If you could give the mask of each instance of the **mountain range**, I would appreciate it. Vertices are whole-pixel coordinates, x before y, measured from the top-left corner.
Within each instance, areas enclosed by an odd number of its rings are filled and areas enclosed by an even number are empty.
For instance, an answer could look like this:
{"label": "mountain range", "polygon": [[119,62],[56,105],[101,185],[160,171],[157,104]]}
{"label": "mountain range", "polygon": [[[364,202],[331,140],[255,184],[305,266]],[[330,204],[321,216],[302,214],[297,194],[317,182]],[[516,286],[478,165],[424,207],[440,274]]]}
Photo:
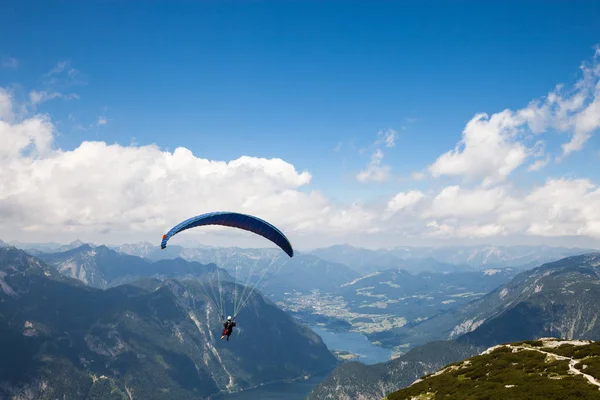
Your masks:
{"label": "mountain range", "polygon": [[[358,277],[357,273],[342,265],[324,261],[310,254],[298,255],[291,259],[286,254],[285,258],[268,250],[258,251],[232,248],[218,252],[213,249],[205,250],[213,255],[219,266],[211,262],[208,254],[195,258],[203,261],[189,261],[182,258],[149,260],[117,251],[106,246],[96,246],[88,244],[83,244],[65,251],[58,249],[53,253],[39,252],[34,253],[41,259],[54,266],[62,273],[94,287],[107,288],[141,278],[154,278],[158,279],[173,278],[182,279],[202,277],[206,274],[213,275],[218,274],[219,280],[236,281],[260,289],[276,299],[283,298],[285,292],[298,291],[321,290],[326,292],[331,291],[343,284]],[[205,248],[198,251],[203,253]]]}
{"label": "mountain range", "polygon": [[218,340],[221,330],[220,319],[201,288],[200,280],[143,279],[102,290],[66,276],[41,260],[11,246],[1,246],[0,251],[0,340],[4,349],[0,358],[0,398],[31,399],[119,399],[126,398],[163,399],[205,399],[214,394],[245,389],[270,382],[297,379],[330,371],[338,363],[317,335],[267,300],[256,294],[240,315],[238,325],[229,342]]}
{"label": "mountain range", "polygon": [[[482,269],[468,266],[461,268],[429,258],[420,261],[436,267],[433,272],[410,273],[398,267],[373,272],[363,276],[341,263],[320,259],[329,250],[340,257],[348,252],[374,255],[374,251],[345,246],[336,246],[307,254],[301,253],[291,259],[277,249],[203,248],[188,249],[171,246],[166,248],[177,253],[177,258],[159,258],[160,249],[147,243],[119,246],[119,250],[77,242],[47,253],[37,252],[38,256],[65,274],[98,288],[110,287],[144,277],[186,279],[217,271],[224,280],[237,280],[244,284],[254,284],[260,278],[259,289],[281,307],[307,322],[325,321],[332,328],[354,329],[367,335],[369,339],[389,347],[405,349],[434,340],[445,340],[477,327],[477,320],[471,320],[468,313],[477,302],[471,303],[513,278],[519,270],[515,268],[491,268]],[[510,259],[517,264],[533,254],[538,258],[547,258],[551,256],[535,253],[535,248],[523,246],[516,248],[468,248],[472,251],[467,254],[465,248],[458,248],[459,255],[467,261],[478,258],[483,261]],[[416,256],[415,248],[395,248],[395,252],[405,256]],[[444,254],[445,248],[417,250]],[[573,250],[552,248],[552,255]],[[123,252],[145,255],[144,259]],[[489,257],[481,259],[485,249]],[[486,316],[488,311],[485,307],[481,312]],[[461,259],[455,255],[454,261]]]}
{"label": "mountain range", "polygon": [[393,268],[400,268],[412,272],[449,272],[464,271],[476,269],[502,268],[511,267],[523,269],[535,267],[547,262],[553,261],[567,257],[597,251],[593,249],[573,248],[542,246],[500,246],[484,245],[462,246],[426,247],[414,247],[400,246],[389,249],[372,250],[354,247],[349,245],[336,245],[327,248],[317,249],[310,252],[323,259],[343,264],[362,274]]}
{"label": "mountain range", "polygon": [[[562,258],[558,256],[582,249],[554,249],[542,255],[544,248],[455,248],[453,256],[448,249],[419,249],[422,259],[413,248],[373,251],[345,246],[298,254],[290,260],[274,249],[203,248],[189,249],[170,246],[173,253],[164,258],[155,256],[153,247],[132,244],[118,249],[79,243],[29,251],[39,259],[22,252],[0,270],[0,322],[6,326],[4,337],[20,358],[30,346],[22,338],[44,338],[35,343],[24,369],[0,383],[0,390],[33,398],[51,380],[41,360],[54,360],[51,368],[79,377],[71,382],[59,377],[50,393],[63,385],[75,395],[86,388],[84,376],[92,376],[87,398],[110,392],[127,394],[133,388],[149,396],[150,382],[161,369],[174,372],[160,384],[166,394],[201,398],[207,394],[249,388],[268,379],[287,380],[332,369],[336,362],[316,334],[287,315],[327,317],[344,329],[354,329],[385,345],[413,349],[386,363],[367,366],[360,363],[343,363],[312,392],[308,399],[335,398],[378,399],[409,384],[424,375],[497,344],[554,336],[566,339],[599,340],[600,330],[596,325],[600,299],[600,253],[594,252]],[[225,295],[233,294],[234,280],[247,281],[257,276],[268,276],[263,290],[273,301],[256,294],[243,314],[244,325],[229,347],[222,349],[213,341],[219,317],[198,284],[216,273],[224,277]],[[291,358],[297,351],[307,351],[313,356],[291,361],[268,362],[250,340],[240,355],[226,352],[253,332],[260,332],[266,325],[270,333],[254,339],[259,343],[279,343],[286,348],[290,336],[299,348],[286,350]],[[194,364],[203,388],[183,387],[177,378],[192,373],[177,362],[187,357]],[[191,341],[196,351],[215,355],[213,349],[200,347],[201,339],[209,338],[220,360],[203,365],[186,350]],[[107,316],[98,310],[83,318],[76,315],[83,310],[69,304],[82,296],[84,305],[108,303]],[[119,366],[124,363],[127,367],[160,353],[140,370],[140,377],[125,376]],[[65,316],[78,329],[67,327],[67,336],[57,333],[66,327],[52,325]],[[379,253],[370,268],[360,254]],[[14,302],[15,300],[40,295],[35,304]],[[53,316],[48,304],[58,304],[62,314]],[[278,362],[291,366],[280,374],[275,371]],[[531,269],[526,265],[545,259],[553,260]],[[248,360],[254,357],[262,364],[254,369]],[[295,327],[283,335],[279,324]],[[403,265],[390,261],[395,251]],[[4,244],[0,252],[19,251]],[[169,335],[185,339],[178,346]],[[145,258],[126,254],[144,251]],[[134,322],[129,321],[127,312],[134,312]],[[395,264],[388,269],[383,260]],[[273,311],[273,317],[263,317]]]}
{"label": "mountain range", "polygon": [[[510,267],[524,269],[535,267],[544,263],[575,255],[598,251],[594,249],[541,246],[503,246],[483,245],[465,246],[419,247],[398,246],[390,249],[381,249],[375,250],[360,248],[349,245],[335,245],[330,247],[304,251],[296,250],[296,254],[311,254],[329,262],[345,265],[361,275],[389,269],[404,269],[412,273],[427,272],[451,272]],[[213,262],[228,270],[227,264],[248,264],[242,258],[259,259],[268,258],[272,259],[285,257],[279,249],[243,249],[232,247],[219,248],[203,247],[188,248],[172,244],[162,251],[158,245],[147,242],[140,242],[113,247],[120,252],[154,260],[179,257],[204,263]]]}
{"label": "mountain range", "polygon": [[[540,246],[495,246],[489,245],[426,247],[416,247],[400,246],[389,249],[372,250],[346,245],[336,245],[329,247],[306,251],[296,251],[296,257],[311,255],[330,263],[349,268],[361,276],[375,272],[393,269],[403,269],[412,273],[430,272],[439,273],[477,271],[482,269],[505,268],[529,269],[545,263],[576,255],[598,251],[593,249]],[[262,273],[266,268],[273,272],[297,258],[290,259],[278,248],[249,248],[201,246],[190,248],[172,244],[162,250],[158,245],[147,242],[140,242],[108,247],[121,253],[137,256],[151,261],[180,258],[205,264],[214,263],[237,276],[238,280],[246,278],[253,273]],[[48,253],[58,253],[77,248],[85,244],[79,240],[66,245],[54,243],[29,244],[14,242],[12,244],[33,254]]]}

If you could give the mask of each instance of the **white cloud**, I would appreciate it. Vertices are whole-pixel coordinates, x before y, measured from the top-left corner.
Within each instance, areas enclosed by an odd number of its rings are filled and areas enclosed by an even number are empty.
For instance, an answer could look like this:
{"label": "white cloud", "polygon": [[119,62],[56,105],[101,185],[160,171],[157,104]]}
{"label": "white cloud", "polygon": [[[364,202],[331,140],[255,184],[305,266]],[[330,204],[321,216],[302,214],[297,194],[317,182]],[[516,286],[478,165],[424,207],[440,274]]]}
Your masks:
{"label": "white cloud", "polygon": [[[572,139],[567,143],[562,146],[564,155],[580,150],[583,146],[596,130],[600,129],[600,55],[597,49],[593,67],[583,67],[586,76],[582,81],[580,85],[582,93],[586,93],[588,98],[587,105],[576,108],[581,111],[572,117],[574,133]],[[581,101],[582,105],[585,102]]]}
{"label": "white cloud", "polygon": [[385,165],[381,165],[384,155],[382,150],[378,149],[372,154],[371,160],[367,166],[365,170],[359,172],[356,177],[357,180],[362,183],[369,182],[382,182],[388,179],[390,174],[390,167]]}
{"label": "white cloud", "polygon": [[385,131],[379,131],[378,134],[378,138],[376,142],[375,141],[375,145],[383,144],[387,147],[394,147],[398,136],[398,134],[395,130],[389,129]]}
{"label": "white cloud", "polygon": [[425,195],[419,191],[414,190],[407,192],[401,192],[397,194],[391,199],[387,202],[387,211],[393,213],[409,208],[413,206],[419,202]]}
{"label": "white cloud", "polygon": [[30,92],[29,99],[30,97],[30,102],[34,105],[41,103],[48,100],[54,99],[60,97],[60,93],[56,92],[52,92],[40,91],[33,90]]}
{"label": "white cloud", "polygon": [[268,159],[244,156],[227,162],[204,159],[194,156],[190,150],[180,147],[171,152],[162,150],[154,145],[142,146],[84,142],[76,148],[68,151],[53,148],[52,144],[56,129],[46,116],[33,115],[13,123],[0,121],[0,234],[6,239],[16,234],[56,236],[57,232],[99,239],[102,233],[127,234],[148,239],[158,239],[166,229],[188,217],[212,210],[235,210],[259,216],[296,235],[325,232],[330,235],[344,235],[354,232],[363,232],[377,216],[361,205],[337,206],[318,192],[302,190],[312,181],[311,173],[297,171],[294,166],[280,159]]}
{"label": "white cloud", "polygon": [[[526,162],[528,158],[538,156],[534,146],[528,144],[532,134],[537,135],[548,132],[549,128],[561,132],[572,132],[572,140],[562,145],[563,157],[581,149],[594,132],[600,128],[600,56],[597,50],[591,64],[582,66],[583,76],[568,92],[560,84],[544,98],[530,102],[527,107],[517,111],[506,110],[489,116],[484,113],[475,115],[464,129],[462,139],[454,149],[440,156],[429,168],[429,172],[435,177],[444,175],[461,177],[471,180],[479,180],[488,185],[504,182],[512,172]],[[545,165],[546,161],[537,161],[529,170],[538,170]]]}
{"label": "white cloud", "polygon": [[4,88],[0,88],[0,120],[11,122],[15,116],[13,111],[12,100],[12,93]]}
{"label": "white cloud", "polygon": [[83,82],[78,81],[79,71],[70,67],[68,62],[64,61],[58,63],[48,72],[44,76],[44,88],[31,90],[29,93],[29,103],[21,105],[23,109],[32,108],[34,109],[41,104],[48,101],[58,99],[66,100],[79,99],[78,93],[64,93],[63,87]]}
{"label": "white cloud", "polygon": [[100,116],[97,121],[97,125],[100,126],[106,125],[108,123],[108,119],[104,116]]}
{"label": "white cloud", "polygon": [[546,167],[550,162],[551,158],[548,154],[544,159],[540,159],[536,161],[531,165],[528,167],[528,171],[539,171]]}
{"label": "white cloud", "polygon": [[[596,122],[597,82],[588,67],[583,78],[569,93],[559,86],[545,98],[515,112],[508,110],[491,115],[478,114],[467,124],[461,141],[455,149],[440,156],[428,169],[435,176],[449,175],[467,178],[477,183],[473,186],[458,184],[424,190],[406,190],[372,204],[336,203],[318,191],[310,190],[312,175],[283,160],[243,156],[229,161],[199,158],[183,146],[169,152],[155,145],[124,145],[85,141],[72,150],[57,149],[52,143],[57,131],[49,116],[35,114],[23,115],[10,90],[0,89],[0,238],[13,239],[34,238],[56,240],[57,233],[87,240],[157,240],[164,231],[189,216],[213,210],[235,210],[259,216],[277,225],[299,245],[323,245],[355,238],[358,245],[368,239],[380,246],[401,244],[407,238],[439,243],[443,240],[483,239],[492,241],[507,237],[559,237],[576,236],[600,239],[600,187],[588,179],[548,179],[544,184],[524,190],[511,185],[509,178],[514,169],[524,166],[531,171],[540,171],[552,159],[539,135],[551,129],[573,133],[572,142],[578,132],[593,133]],[[390,130],[380,133],[369,149],[373,151],[369,165],[355,177],[360,182],[382,182],[390,176],[390,167],[383,164],[384,150],[396,145],[397,133]],[[185,233],[222,239],[217,244],[232,244],[234,237],[252,241],[252,235],[215,227]],[[59,91],[31,91],[29,101],[36,104]],[[56,65],[51,75],[68,74],[69,66]],[[257,239],[251,244],[264,245],[264,241]],[[417,171],[412,178],[422,178]]]}
{"label": "white cloud", "polygon": [[59,98],[67,100],[74,99],[79,99],[78,95],[74,93],[67,94],[63,94],[55,91],[49,91],[41,90],[43,91],[32,90],[29,94],[30,101],[31,105],[35,106],[47,101]]}
{"label": "white cloud", "polygon": [[442,155],[428,169],[435,178],[442,175],[461,176],[470,179],[482,179],[485,185],[501,182],[507,178],[511,172],[523,163],[529,154],[529,150],[521,143],[517,139],[519,133],[518,129],[521,122],[511,111],[507,110],[489,117],[485,113],[476,115],[467,125],[463,133],[463,138],[456,148]]}
{"label": "white cloud", "polygon": [[[0,238],[41,238],[56,240],[56,233],[102,242],[113,240],[157,240],[164,231],[189,216],[213,210],[233,210],[257,215],[277,225],[300,246],[310,242],[314,245],[344,241],[351,235],[370,235],[376,241],[392,240],[399,245],[407,236],[424,240],[495,238],[508,235],[533,235],[547,237],[566,235],[581,235],[600,238],[600,189],[589,180],[551,180],[525,194],[509,186],[465,188],[453,184],[429,195],[417,190],[399,192],[382,205],[336,204],[319,192],[308,190],[312,177],[308,171],[299,171],[285,160],[243,157],[226,162],[198,158],[183,146],[170,152],[153,145],[142,146],[84,142],[72,151],[53,148],[55,128],[47,116],[34,115],[14,122],[0,122]],[[239,232],[215,227],[186,233],[186,237],[203,234],[203,239],[216,238],[214,244],[235,244],[266,245],[261,241]]]}
{"label": "white cloud", "polygon": [[496,187],[491,189],[464,189],[457,186],[450,186],[441,190],[438,195],[434,197],[428,210],[424,211],[422,215],[425,218],[457,217],[472,218],[487,215],[494,212],[505,200],[507,196],[504,189],[500,187]]}
{"label": "white cloud", "polygon": [[526,232],[535,235],[548,236],[585,235],[595,237],[600,237],[600,194],[600,189],[590,181],[586,179],[567,180],[563,179],[549,180],[545,185],[534,190],[524,200],[530,214],[528,218],[532,220]]}
{"label": "white cloud", "polygon": [[388,165],[382,165],[382,161],[384,157],[384,153],[379,146],[383,145],[388,148],[394,147],[395,146],[398,135],[396,131],[391,129],[384,131],[379,131],[377,135],[377,140],[368,148],[363,148],[359,150],[360,155],[364,153],[370,148],[376,147],[371,156],[370,161],[364,170],[360,171],[356,176],[357,180],[362,183],[371,182],[384,182],[389,178],[391,169]]}
{"label": "white cloud", "polygon": [[436,238],[458,238],[465,239],[486,238],[496,236],[502,234],[504,230],[502,226],[494,224],[478,225],[459,225],[459,226],[446,223],[442,224],[438,224],[437,221],[432,221],[426,226],[430,229],[427,233],[428,236]]}
{"label": "white cloud", "polygon": [[17,69],[19,65],[19,63],[17,59],[9,56],[5,56],[3,57],[2,58],[1,63],[0,63],[3,68],[13,69]]}
{"label": "white cloud", "polygon": [[489,237],[503,235],[528,235],[542,237],[556,237],[579,236],[600,239],[600,188],[587,179],[550,179],[544,184],[535,188],[529,193],[521,193],[508,187],[465,189],[455,186],[445,188],[424,207],[420,217],[423,221],[427,221],[428,234],[435,237],[456,238]]}

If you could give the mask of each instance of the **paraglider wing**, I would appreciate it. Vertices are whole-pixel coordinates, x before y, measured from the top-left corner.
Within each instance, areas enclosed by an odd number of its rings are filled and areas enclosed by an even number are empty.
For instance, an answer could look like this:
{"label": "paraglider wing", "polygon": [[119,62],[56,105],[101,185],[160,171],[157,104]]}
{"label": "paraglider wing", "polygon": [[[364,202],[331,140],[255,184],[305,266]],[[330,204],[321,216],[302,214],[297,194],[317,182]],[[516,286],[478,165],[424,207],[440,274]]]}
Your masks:
{"label": "paraglider wing", "polygon": [[279,246],[289,257],[293,257],[293,249],[291,244],[285,235],[276,227],[261,219],[250,215],[232,212],[213,212],[194,217],[182,222],[171,229],[167,234],[163,235],[160,248],[165,249],[169,239],[176,234],[185,230],[196,227],[208,225],[219,225],[233,227],[252,232],[262,236]]}

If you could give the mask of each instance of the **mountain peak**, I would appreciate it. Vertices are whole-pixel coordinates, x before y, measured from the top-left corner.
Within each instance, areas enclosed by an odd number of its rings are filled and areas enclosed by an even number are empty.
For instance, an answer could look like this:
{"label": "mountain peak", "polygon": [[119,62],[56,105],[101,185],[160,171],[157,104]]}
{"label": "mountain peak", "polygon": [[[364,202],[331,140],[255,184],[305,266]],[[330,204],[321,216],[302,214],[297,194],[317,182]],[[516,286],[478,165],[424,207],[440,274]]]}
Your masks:
{"label": "mountain peak", "polygon": [[60,276],[55,269],[45,264],[39,259],[29,254],[24,251],[12,246],[7,245],[5,246],[0,246],[0,272],[2,272],[0,278],[7,275],[9,276],[17,274],[24,275],[44,275],[50,277],[58,277]]}

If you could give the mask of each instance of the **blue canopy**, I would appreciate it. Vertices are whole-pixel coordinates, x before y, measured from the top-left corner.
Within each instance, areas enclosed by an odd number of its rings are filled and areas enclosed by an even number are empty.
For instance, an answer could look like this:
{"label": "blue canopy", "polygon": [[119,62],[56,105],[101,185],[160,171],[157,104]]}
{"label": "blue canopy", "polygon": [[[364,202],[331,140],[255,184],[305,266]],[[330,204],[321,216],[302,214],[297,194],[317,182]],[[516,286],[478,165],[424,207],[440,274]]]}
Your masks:
{"label": "blue canopy", "polygon": [[172,228],[167,234],[163,235],[161,243],[161,249],[166,248],[167,243],[170,238],[178,233],[191,228],[208,225],[219,225],[233,227],[252,232],[262,236],[274,243],[289,255],[289,257],[293,257],[293,249],[291,244],[287,238],[279,229],[267,222],[259,218],[249,215],[233,212],[226,212],[222,211],[203,214],[184,221]]}

